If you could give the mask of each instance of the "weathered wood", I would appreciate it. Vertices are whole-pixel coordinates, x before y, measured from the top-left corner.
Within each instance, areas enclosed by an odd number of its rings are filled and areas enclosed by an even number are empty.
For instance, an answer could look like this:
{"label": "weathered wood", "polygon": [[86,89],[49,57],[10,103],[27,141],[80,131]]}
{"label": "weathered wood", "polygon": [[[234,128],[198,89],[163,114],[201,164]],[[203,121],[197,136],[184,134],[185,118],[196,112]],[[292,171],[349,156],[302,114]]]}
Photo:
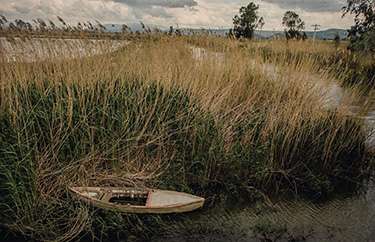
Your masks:
{"label": "weathered wood", "polygon": [[[106,209],[119,212],[126,213],[155,214],[180,213],[193,211],[202,207],[204,203],[205,199],[200,197],[185,193],[170,191],[150,189],[141,189],[143,190],[126,188],[92,187],[74,187],[69,189],[75,197],[84,202],[91,205],[102,209]],[[141,205],[121,204],[110,202],[111,198],[118,199],[124,198],[131,199],[137,199],[140,201],[145,200],[145,204]]]}

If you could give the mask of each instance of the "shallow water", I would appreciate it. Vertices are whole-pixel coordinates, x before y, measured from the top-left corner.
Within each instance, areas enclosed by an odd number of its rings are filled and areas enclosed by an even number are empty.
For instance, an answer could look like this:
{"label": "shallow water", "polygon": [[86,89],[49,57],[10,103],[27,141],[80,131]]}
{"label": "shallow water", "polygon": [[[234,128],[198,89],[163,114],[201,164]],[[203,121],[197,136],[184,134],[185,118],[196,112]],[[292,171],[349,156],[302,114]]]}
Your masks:
{"label": "shallow water", "polygon": [[[286,201],[276,202],[271,206],[260,205],[260,207],[249,204],[240,208],[224,207],[195,212],[191,214],[184,215],[181,220],[168,223],[163,231],[153,237],[152,241],[164,242],[197,241],[375,241],[375,184],[371,179],[363,185],[362,190],[355,195],[333,199],[327,202],[318,204],[305,201]],[[375,127],[375,96],[373,92],[347,103],[347,97],[351,94],[336,82],[326,83],[321,83],[318,76],[309,75],[309,79],[319,87],[323,87],[328,108],[335,108],[340,106],[344,103],[352,116],[363,120],[367,125],[369,137],[367,143],[370,149],[375,149],[375,135],[373,131]],[[225,58],[223,53],[211,53],[203,49],[192,47],[193,57],[197,59],[208,58],[221,60]],[[273,65],[267,64],[262,67],[271,79],[277,77],[277,68]]]}
{"label": "shallow water", "polygon": [[372,188],[365,193],[354,197],[343,198],[335,200],[322,204],[314,204],[306,202],[280,202],[273,207],[265,208],[260,213],[258,208],[249,208],[225,210],[226,209],[208,211],[200,214],[197,214],[183,222],[172,225],[165,233],[154,241],[158,241],[228,241],[375,241],[375,190]]}
{"label": "shallow water", "polygon": [[[226,241],[338,241],[375,241],[375,183],[372,178],[363,184],[357,194],[333,199],[322,203],[314,203],[306,201],[281,201],[269,206],[263,205],[259,207],[251,205],[240,208],[219,208],[201,212],[197,212],[186,217],[185,221],[169,224],[164,232],[153,238],[153,241],[163,242]],[[374,104],[367,114],[362,113],[360,117],[366,121],[369,129],[374,129],[375,113]],[[356,115],[354,110],[362,110],[361,106],[352,105],[353,115]],[[368,141],[369,146],[375,146],[373,134]],[[375,99],[371,97],[372,104]]]}
{"label": "shallow water", "polygon": [[[194,241],[375,241],[375,184],[371,178],[363,184],[362,189],[355,195],[333,199],[324,203],[315,204],[307,201],[281,201],[271,206],[235,208],[220,208],[193,214],[181,222],[171,224],[162,234],[154,238],[155,241],[165,242]],[[332,109],[345,107],[350,115],[363,120],[366,124],[368,131],[367,144],[370,150],[375,148],[375,96],[373,91],[365,96],[354,99],[349,98],[350,92],[341,87],[337,82],[321,83],[318,76],[310,75],[309,80],[317,84],[318,89],[323,87],[327,108]],[[262,67],[271,79],[277,77],[277,67],[271,64],[267,64]],[[208,55],[196,50],[193,55],[200,59]]]}

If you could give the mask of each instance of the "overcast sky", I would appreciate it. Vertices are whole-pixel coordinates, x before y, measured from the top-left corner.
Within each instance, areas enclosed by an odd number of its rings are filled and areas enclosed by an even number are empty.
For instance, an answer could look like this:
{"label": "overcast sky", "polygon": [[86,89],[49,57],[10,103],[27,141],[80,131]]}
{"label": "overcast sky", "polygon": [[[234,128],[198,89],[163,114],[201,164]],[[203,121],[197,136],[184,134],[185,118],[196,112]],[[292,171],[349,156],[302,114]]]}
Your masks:
{"label": "overcast sky", "polygon": [[[97,20],[103,23],[135,23],[141,21],[147,24],[167,27],[171,25],[183,27],[202,27],[209,28],[226,27],[231,27],[232,18],[238,11],[241,6],[247,5],[250,1],[242,0],[0,0],[0,14],[4,15],[10,19],[21,18],[27,20],[38,18],[56,20],[56,16],[60,16],[71,22],[93,20]],[[266,23],[263,29],[272,30],[282,30],[281,19],[286,10],[293,10],[300,14],[302,18],[306,23],[306,28],[311,29],[311,24],[320,24],[323,29],[332,28],[347,28],[352,25],[353,20],[351,17],[341,18],[341,9],[345,4],[347,0],[254,0],[254,2],[260,5],[259,14],[264,17]]]}

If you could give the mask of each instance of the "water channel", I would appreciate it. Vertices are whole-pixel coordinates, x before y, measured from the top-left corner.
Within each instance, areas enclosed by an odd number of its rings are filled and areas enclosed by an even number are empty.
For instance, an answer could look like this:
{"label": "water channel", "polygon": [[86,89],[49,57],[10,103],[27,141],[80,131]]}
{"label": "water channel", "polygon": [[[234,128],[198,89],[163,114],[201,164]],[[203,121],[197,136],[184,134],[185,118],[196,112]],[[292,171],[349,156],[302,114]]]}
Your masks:
{"label": "water channel", "polygon": [[[181,222],[173,223],[163,234],[156,237],[155,241],[165,242],[196,241],[375,241],[375,181],[369,177],[355,194],[344,195],[324,202],[316,203],[309,201],[296,200],[292,201],[273,201],[273,205],[263,205],[259,206],[252,204],[240,207],[219,208],[193,214]],[[364,121],[368,130],[367,147],[373,151],[375,147],[375,92],[370,92],[365,96],[359,97],[349,104],[345,104],[351,115]],[[324,85],[326,99],[328,107],[334,108],[340,105],[350,93],[336,82],[332,82]],[[222,53],[210,53],[200,48],[193,48],[193,56],[198,59],[206,57],[224,58]],[[262,67],[270,78],[274,78],[277,74],[277,67],[271,64],[266,64]],[[308,78],[320,85],[319,77],[312,74]]]}
{"label": "water channel", "polygon": [[[375,184],[371,178],[364,182],[362,187],[357,193],[332,199],[323,203],[314,203],[310,201],[273,201],[272,205],[265,205],[243,204],[239,207],[235,206],[222,207],[200,211],[185,215],[177,221],[170,222],[165,230],[153,237],[152,241],[164,242],[199,241],[375,241]],[[375,92],[369,92],[367,96],[361,97],[353,103],[347,104],[352,116],[365,120],[369,132],[368,143],[369,149],[375,149],[375,136],[373,131],[375,127]],[[348,93],[337,83],[333,82],[326,86],[327,94],[327,101],[331,107],[338,106]],[[194,58],[200,58],[207,55],[206,50],[199,48],[191,48]],[[263,67],[271,77],[277,73],[275,66],[268,64]],[[223,53],[213,53],[214,58],[225,58]]]}

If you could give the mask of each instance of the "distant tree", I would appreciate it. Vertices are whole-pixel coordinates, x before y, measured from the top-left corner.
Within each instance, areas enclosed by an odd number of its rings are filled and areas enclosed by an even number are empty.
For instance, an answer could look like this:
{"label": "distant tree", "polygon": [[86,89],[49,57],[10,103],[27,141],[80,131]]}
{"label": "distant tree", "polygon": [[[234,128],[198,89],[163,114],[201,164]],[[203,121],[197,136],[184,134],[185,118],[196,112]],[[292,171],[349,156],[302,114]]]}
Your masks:
{"label": "distant tree", "polygon": [[175,32],[176,36],[182,36],[182,31],[180,29],[176,29]]}
{"label": "distant tree", "polygon": [[306,39],[307,41],[308,37],[306,33],[307,32],[303,32],[302,37],[301,37],[304,42]]}
{"label": "distant tree", "polygon": [[259,6],[252,2],[251,2],[245,7],[241,7],[239,11],[239,15],[235,15],[233,19],[234,28],[233,29],[233,33],[235,37],[239,38],[243,37],[244,38],[249,38],[249,39],[253,38],[255,29],[262,25],[263,28],[264,23],[264,19],[261,17],[259,17],[258,12]]}
{"label": "distant tree", "polygon": [[347,6],[343,8],[344,16],[348,14],[354,15],[354,19],[355,23],[348,32],[351,43],[349,47],[350,49],[355,50],[370,51],[375,53],[375,0],[347,0]]}
{"label": "distant tree", "polygon": [[168,35],[173,35],[174,31],[174,30],[173,26],[170,26],[169,30]]}
{"label": "distant tree", "polygon": [[336,33],[334,38],[335,48],[338,49],[340,45],[341,41],[341,37],[340,37],[339,33]]}
{"label": "distant tree", "polygon": [[287,11],[284,15],[283,20],[282,18],[282,23],[285,28],[285,35],[287,39],[287,40],[292,39],[299,39],[303,38],[303,36],[307,37],[307,35],[303,35],[303,31],[305,27],[305,24],[297,13],[293,11]]}
{"label": "distant tree", "polygon": [[229,38],[234,38],[235,36],[234,37],[233,29],[229,29],[229,33],[228,31],[227,36]]}

